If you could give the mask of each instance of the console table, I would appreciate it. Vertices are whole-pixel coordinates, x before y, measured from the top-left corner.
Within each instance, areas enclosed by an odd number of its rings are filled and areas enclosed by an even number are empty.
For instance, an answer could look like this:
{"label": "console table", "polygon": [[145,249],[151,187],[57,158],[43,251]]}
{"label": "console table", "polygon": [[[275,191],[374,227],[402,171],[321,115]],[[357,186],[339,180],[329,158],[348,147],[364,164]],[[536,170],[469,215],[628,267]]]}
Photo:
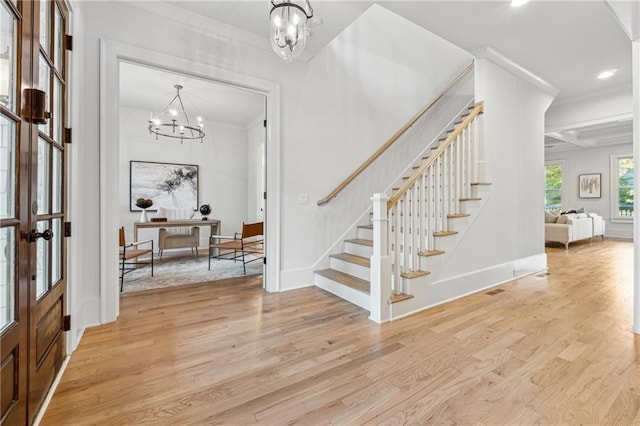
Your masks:
{"label": "console table", "polygon": [[188,219],[184,220],[175,220],[152,222],[153,221],[145,222],[134,222],[134,241],[138,241],[138,229],[160,228],[181,227],[206,226],[210,226],[211,235],[220,235],[220,229],[221,227],[220,220],[216,219],[200,220],[202,219]]}

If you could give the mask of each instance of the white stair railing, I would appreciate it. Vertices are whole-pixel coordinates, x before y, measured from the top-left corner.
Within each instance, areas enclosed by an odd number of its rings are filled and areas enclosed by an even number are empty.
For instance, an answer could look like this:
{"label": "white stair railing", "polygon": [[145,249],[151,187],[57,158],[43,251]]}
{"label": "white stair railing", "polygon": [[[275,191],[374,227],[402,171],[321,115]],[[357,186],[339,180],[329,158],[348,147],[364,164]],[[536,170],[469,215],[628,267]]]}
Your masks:
{"label": "white stair railing", "polygon": [[[460,201],[472,197],[472,183],[478,182],[477,165],[480,151],[479,138],[480,134],[478,117],[483,113],[483,103],[479,103],[433,152],[430,156],[400,188],[397,192],[388,199],[385,194],[374,194],[373,200],[374,240],[374,253],[371,264],[371,305],[381,307],[371,312],[371,318],[379,323],[388,319],[388,308],[385,313],[381,304],[386,304],[389,299],[375,301],[374,297],[386,297],[389,293],[396,295],[403,293],[402,283],[404,277],[410,277],[421,274],[420,265],[420,255],[436,249],[435,240],[450,231],[448,224],[451,215],[461,214]],[[376,254],[384,256],[375,260]],[[378,247],[383,244],[389,247]]]}

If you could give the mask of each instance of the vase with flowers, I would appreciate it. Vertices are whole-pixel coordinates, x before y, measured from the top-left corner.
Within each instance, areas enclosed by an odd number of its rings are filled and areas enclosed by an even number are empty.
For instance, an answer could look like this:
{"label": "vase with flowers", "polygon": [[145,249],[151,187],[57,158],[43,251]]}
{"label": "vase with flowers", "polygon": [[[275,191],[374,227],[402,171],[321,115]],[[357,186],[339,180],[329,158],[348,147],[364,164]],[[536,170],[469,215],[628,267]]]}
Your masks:
{"label": "vase with flowers", "polygon": [[135,204],[137,207],[142,209],[142,213],[141,215],[140,222],[148,222],[149,220],[148,218],[146,209],[147,209],[153,205],[153,201],[151,199],[139,198],[138,197]]}

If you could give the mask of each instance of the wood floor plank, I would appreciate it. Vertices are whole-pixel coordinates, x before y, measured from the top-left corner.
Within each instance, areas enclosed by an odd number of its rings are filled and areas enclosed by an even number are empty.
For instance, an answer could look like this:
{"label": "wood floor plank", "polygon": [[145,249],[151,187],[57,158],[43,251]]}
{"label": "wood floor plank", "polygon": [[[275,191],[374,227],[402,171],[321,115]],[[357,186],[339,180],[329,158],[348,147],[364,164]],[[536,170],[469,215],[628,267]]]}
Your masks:
{"label": "wood floor plank", "polygon": [[547,247],[549,274],[532,275],[499,286],[500,293],[481,292],[381,326],[370,321],[365,311],[315,287],[271,294],[263,291],[260,277],[247,277],[122,295],[120,316],[116,322],[87,329],[64,374],[41,425],[74,425],[307,424],[631,424],[640,420],[640,337],[632,334],[632,243],[617,241],[574,243],[567,252],[563,247]]}

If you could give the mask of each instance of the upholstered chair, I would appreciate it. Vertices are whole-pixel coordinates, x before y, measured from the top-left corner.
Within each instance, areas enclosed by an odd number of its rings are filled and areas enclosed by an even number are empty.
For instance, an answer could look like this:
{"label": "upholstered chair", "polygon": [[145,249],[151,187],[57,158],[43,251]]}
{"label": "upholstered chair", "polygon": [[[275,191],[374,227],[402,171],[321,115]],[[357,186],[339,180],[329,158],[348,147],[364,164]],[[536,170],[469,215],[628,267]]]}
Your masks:
{"label": "upholstered chair", "polygon": [[[190,247],[194,253],[198,256],[199,234],[199,227],[173,227],[169,228],[159,228],[159,239],[158,243],[159,249],[159,255],[162,259],[163,250],[173,248],[183,248]],[[174,209],[158,207],[157,217],[167,218],[167,221],[192,219],[194,212],[192,209]]]}

